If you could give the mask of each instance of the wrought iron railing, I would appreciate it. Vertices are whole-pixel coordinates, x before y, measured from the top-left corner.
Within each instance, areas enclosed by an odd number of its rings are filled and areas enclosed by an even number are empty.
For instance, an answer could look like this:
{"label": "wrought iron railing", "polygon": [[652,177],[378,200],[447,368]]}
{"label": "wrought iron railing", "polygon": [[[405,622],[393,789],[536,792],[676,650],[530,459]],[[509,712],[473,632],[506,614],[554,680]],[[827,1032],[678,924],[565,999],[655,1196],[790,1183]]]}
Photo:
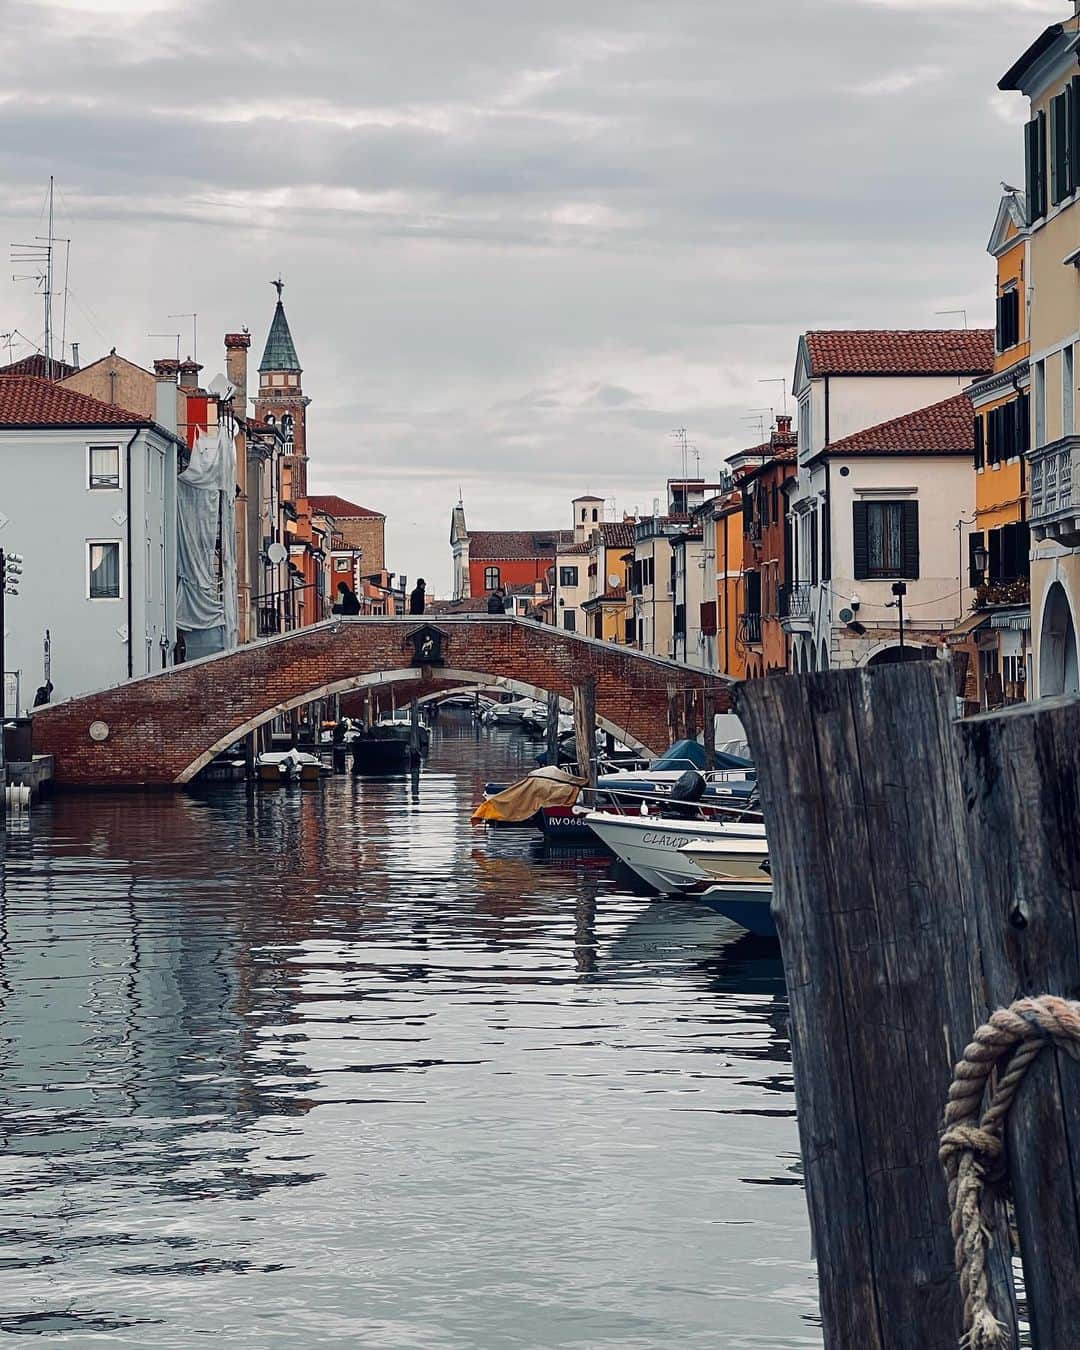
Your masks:
{"label": "wrought iron railing", "polygon": [[751,612],[740,614],[738,619],[737,636],[738,641],[745,645],[756,645],[761,643],[761,612]]}
{"label": "wrought iron railing", "polygon": [[811,582],[799,581],[785,584],[780,588],[779,607],[780,618],[795,619],[809,618],[810,614]]}

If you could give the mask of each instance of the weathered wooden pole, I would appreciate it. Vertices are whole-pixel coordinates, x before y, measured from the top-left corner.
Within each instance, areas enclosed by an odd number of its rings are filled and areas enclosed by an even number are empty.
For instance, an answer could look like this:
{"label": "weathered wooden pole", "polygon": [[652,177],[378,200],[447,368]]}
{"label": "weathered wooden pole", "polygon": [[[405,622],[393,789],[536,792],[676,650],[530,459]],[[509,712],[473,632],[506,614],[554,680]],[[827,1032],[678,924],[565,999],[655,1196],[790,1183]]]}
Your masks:
{"label": "weathered wooden pole", "polygon": [[[966,826],[977,923],[969,941],[975,974],[984,981],[988,1011],[1027,995],[1054,994],[1073,999],[1080,997],[1080,698],[1055,698],[978,716],[957,724],[963,797],[956,802],[960,827]],[[1011,1109],[1006,1133],[1009,1171],[1024,1268],[1024,1277],[1033,1347],[1077,1345],[1080,1335],[1080,1065],[1057,1049],[1045,1049],[1029,1069]]]}
{"label": "weathered wooden pole", "polygon": [[[951,806],[958,787],[951,670],[946,663],[928,662],[748,682],[738,689],[737,702],[757,765],[774,881],[774,907],[789,990],[795,1083],[808,1203],[817,1256],[824,1339],[828,1350],[957,1350],[962,1311],[949,1226],[945,1181],[938,1160],[938,1136],[952,1068],[977,1023],[968,970],[972,932],[962,834]],[[1012,1289],[1008,1262],[999,1256],[991,1271],[995,1304],[1012,1318]]]}
{"label": "weathered wooden pole", "polygon": [[685,739],[695,740],[698,732],[697,717],[697,690],[691,689],[684,691],[683,699],[683,735]]}
{"label": "weathered wooden pole", "polygon": [[547,762],[550,766],[559,767],[559,732],[560,698],[558,693],[554,691],[548,691],[547,698],[546,745]]}
{"label": "weathered wooden pole", "polygon": [[704,767],[707,772],[715,768],[715,698],[710,688],[706,687],[703,691],[703,733]]}
{"label": "weathered wooden pole", "polygon": [[410,721],[409,744],[410,753],[413,763],[417,763],[421,757],[421,743],[419,723],[419,701],[414,697],[410,702]]}
{"label": "weathered wooden pole", "polygon": [[596,765],[596,679],[588,676],[584,681],[573,685],[574,718],[578,776],[586,779],[591,787],[595,787],[597,778]]}
{"label": "weathered wooden pole", "polygon": [[681,704],[678,688],[670,683],[667,687],[667,713],[669,745],[680,739],[682,734],[681,729]]}

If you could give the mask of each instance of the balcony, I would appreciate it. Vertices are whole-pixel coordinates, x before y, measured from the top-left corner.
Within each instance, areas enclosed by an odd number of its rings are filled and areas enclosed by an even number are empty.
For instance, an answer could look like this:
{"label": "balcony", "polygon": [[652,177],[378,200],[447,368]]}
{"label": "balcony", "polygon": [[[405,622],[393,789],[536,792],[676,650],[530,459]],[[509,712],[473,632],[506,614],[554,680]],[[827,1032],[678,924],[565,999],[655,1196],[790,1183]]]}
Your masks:
{"label": "balcony", "polygon": [[1070,548],[1080,545],[1080,435],[1074,434],[1028,452],[1030,471],[1029,520],[1032,536],[1035,541],[1050,539]]}
{"label": "balcony", "polygon": [[786,631],[809,631],[811,624],[811,583],[803,581],[784,584],[780,589],[779,600],[779,616]]}
{"label": "balcony", "polygon": [[757,612],[741,613],[738,618],[737,635],[737,641],[744,646],[756,646],[761,644],[761,613]]}

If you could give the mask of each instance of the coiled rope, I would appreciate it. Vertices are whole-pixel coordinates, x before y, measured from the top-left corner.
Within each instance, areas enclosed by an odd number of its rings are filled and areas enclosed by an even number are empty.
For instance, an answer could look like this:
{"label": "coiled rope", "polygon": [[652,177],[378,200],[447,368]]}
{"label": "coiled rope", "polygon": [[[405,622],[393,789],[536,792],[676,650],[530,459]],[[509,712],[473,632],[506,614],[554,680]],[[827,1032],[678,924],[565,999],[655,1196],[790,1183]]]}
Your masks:
{"label": "coiled rope", "polygon": [[1007,1173],[1003,1134],[1008,1112],[1028,1068],[1048,1043],[1080,1059],[1080,1003],[1046,995],[1019,1000],[995,1012],[977,1032],[954,1071],[938,1154],[946,1175],[956,1262],[964,1305],[964,1332],[960,1344],[963,1350],[998,1350],[1007,1344],[1006,1329],[990,1305],[987,1265],[995,1224],[995,1210],[1006,1189]]}

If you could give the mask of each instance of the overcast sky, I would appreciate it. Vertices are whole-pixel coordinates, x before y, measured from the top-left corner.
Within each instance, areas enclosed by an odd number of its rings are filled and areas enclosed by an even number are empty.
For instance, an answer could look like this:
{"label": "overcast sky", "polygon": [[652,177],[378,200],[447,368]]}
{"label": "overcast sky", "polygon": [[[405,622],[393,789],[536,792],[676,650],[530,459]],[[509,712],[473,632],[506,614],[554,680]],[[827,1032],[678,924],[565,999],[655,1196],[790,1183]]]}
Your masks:
{"label": "overcast sky", "polygon": [[[56,174],[59,234],[73,237],[67,329],[87,363],[112,347],[144,364],[171,351],[172,312],[196,310],[204,380],[223,368],[222,334],[249,325],[257,366],[279,274],[309,396],[310,483],[387,513],[392,566],[445,592],[449,580],[448,519],[460,487],[473,529],[569,525],[569,498],[589,489],[628,509],[647,507],[682,464],[668,432],[684,425],[710,476],[733,449],[758,441],[755,410],[781,401],[780,387],[758,381],[790,377],[798,333],[819,326],[949,327],[936,311],[966,308],[971,326],[991,322],[994,272],[985,251],[1003,180],[1022,182],[1021,99],[996,92],[996,80],[1047,23],[1068,16],[1071,0],[303,0],[0,0],[0,244],[37,233],[47,175]],[[6,265],[0,283],[0,327],[41,340],[41,304]]]}

